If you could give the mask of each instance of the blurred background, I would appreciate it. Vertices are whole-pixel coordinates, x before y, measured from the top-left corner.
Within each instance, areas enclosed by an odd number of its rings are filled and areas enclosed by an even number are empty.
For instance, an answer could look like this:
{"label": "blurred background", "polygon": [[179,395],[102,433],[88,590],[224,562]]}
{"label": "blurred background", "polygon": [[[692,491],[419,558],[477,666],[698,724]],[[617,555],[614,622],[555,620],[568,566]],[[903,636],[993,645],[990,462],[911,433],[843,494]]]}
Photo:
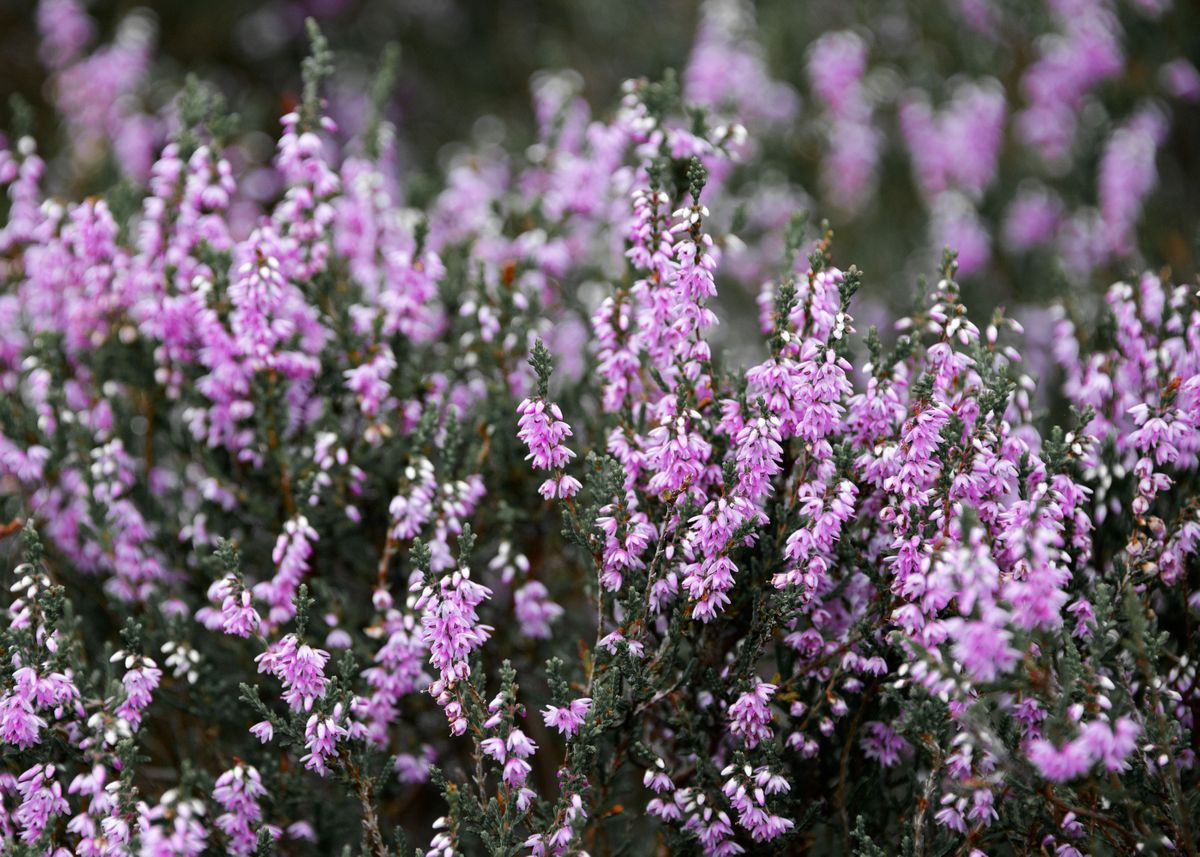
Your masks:
{"label": "blurred background", "polygon": [[[401,48],[400,74],[389,108],[410,204],[421,205],[438,190],[447,165],[465,150],[498,146],[518,155],[537,138],[530,82],[546,71],[561,71],[601,119],[614,111],[624,79],[678,72],[685,100],[744,121],[751,133],[751,162],[729,180],[725,223],[755,246],[779,248],[786,217],[799,206],[837,231],[836,258],[868,271],[867,293],[902,306],[918,273],[933,271],[944,244],[958,248],[966,297],[983,307],[1088,292],[1145,265],[1168,265],[1178,280],[1195,276],[1200,200],[1200,5],[1189,0],[875,0],[865,2],[574,0],[219,0],[140,3],[111,0],[0,0],[0,95],[12,108],[0,128],[31,127],[49,161],[51,189],[74,196],[144,183],[158,147],[169,134],[177,92],[189,72],[217,86],[240,118],[230,157],[253,187],[254,167],[270,161],[279,115],[295,102],[306,44],[305,17],[318,20],[336,54],[337,71],[327,95],[342,136],[350,138],[364,126],[371,80],[389,41]],[[728,260],[726,302],[751,299],[769,264],[752,254]]]}

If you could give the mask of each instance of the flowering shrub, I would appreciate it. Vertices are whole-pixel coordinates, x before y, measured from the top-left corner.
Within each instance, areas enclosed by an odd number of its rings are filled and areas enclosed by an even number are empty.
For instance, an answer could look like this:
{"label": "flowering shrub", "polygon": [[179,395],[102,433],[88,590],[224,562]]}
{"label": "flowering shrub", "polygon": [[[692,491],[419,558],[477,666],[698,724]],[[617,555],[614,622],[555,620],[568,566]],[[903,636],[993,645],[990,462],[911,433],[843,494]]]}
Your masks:
{"label": "flowering shrub", "polygon": [[[1022,353],[1021,324],[999,310],[985,324],[963,306],[952,251],[905,316],[881,331],[855,327],[856,294],[871,275],[835,262],[832,231],[793,216],[759,301],[760,345],[745,367],[714,348],[722,261],[739,243],[708,208],[729,200],[718,180],[754,154],[746,129],[716,110],[686,110],[675,81],[632,81],[610,119],[591,119],[583,102],[550,84],[538,91],[539,140],[526,159],[459,159],[426,210],[406,208],[386,121],[342,148],[319,94],[331,60],[315,27],[302,101],[284,117],[272,168],[281,192],[251,218],[234,216],[253,204],[223,150],[221,109],[211,92],[190,86],[142,198],[45,199],[35,142],[23,136],[0,155],[8,212],[0,237],[0,479],[12,596],[0,644],[0,831],[6,854],[374,854],[488,854],[663,853],[1197,853],[1195,614],[1200,610],[1200,294],[1150,272],[1111,287],[1102,305],[1057,312],[1052,348]],[[853,94],[825,81],[830,110],[854,119]],[[929,183],[974,181],[962,164],[929,170]],[[1049,414],[1034,395],[1037,384],[1057,386]]]}
{"label": "flowering shrub", "polygon": [[[80,0],[39,0],[37,15],[8,15],[0,75],[31,100],[60,113],[62,134],[41,136],[50,189],[69,188],[72,196],[105,190],[115,174],[143,183],[163,142],[178,124],[170,101],[182,68],[222,82],[242,117],[223,152],[240,176],[241,195],[262,203],[279,189],[265,134],[274,134],[281,100],[290,103],[306,13],[316,15],[339,49],[339,75],[330,88],[329,112],[346,136],[369,126],[371,76],[388,39],[403,45],[401,85],[386,114],[398,123],[397,153],[406,175],[405,196],[420,203],[437,183],[426,174],[457,150],[446,141],[471,137],[472,158],[502,157],[498,143],[533,145],[524,93],[531,74],[539,103],[532,116],[541,124],[560,114],[555,104],[586,90],[604,109],[625,76],[676,67],[685,102],[734,117],[748,127],[757,169],[713,172],[709,194],[730,191],[729,205],[713,206],[715,229],[735,231],[747,246],[730,246],[722,265],[723,290],[753,290],[775,271],[790,213],[798,207],[821,212],[837,225],[840,252],[871,271],[901,271],[910,279],[937,266],[943,245],[957,248],[964,293],[973,301],[1044,300],[1047,282],[1102,287],[1133,269],[1166,261],[1184,273],[1198,269],[1194,243],[1200,212],[1191,189],[1200,179],[1196,140],[1200,129],[1200,4],[1170,0],[924,0],[880,6],[878,0],[714,0],[676,4],[649,19],[638,0],[607,0],[603,16],[589,0],[559,0],[544,4],[415,3],[395,0],[222,0],[219,17],[205,4],[157,0],[147,10]],[[230,213],[235,223],[251,222],[257,208],[236,204]],[[563,58],[582,73],[544,71],[542,64]],[[572,122],[587,120],[572,106]]]}

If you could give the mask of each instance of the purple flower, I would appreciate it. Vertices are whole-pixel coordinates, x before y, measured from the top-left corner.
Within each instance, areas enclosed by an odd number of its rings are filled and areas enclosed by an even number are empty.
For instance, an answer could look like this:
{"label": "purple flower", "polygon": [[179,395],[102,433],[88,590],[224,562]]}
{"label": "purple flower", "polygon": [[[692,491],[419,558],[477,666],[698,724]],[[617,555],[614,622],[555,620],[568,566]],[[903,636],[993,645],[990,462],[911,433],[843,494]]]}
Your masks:
{"label": "purple flower", "polygon": [[419,456],[405,469],[404,476],[407,486],[407,492],[397,494],[390,503],[389,510],[393,523],[393,536],[398,539],[405,540],[415,537],[430,519],[434,512],[434,501],[436,489],[436,479],[432,463],[425,456]]}
{"label": "purple flower", "polygon": [[543,718],[547,727],[553,728],[569,738],[574,736],[583,724],[592,704],[592,698],[583,697],[574,700],[567,706],[560,707],[548,704],[543,711]]}
{"label": "purple flower", "polygon": [[1140,217],[1143,201],[1157,183],[1156,154],[1166,135],[1167,127],[1165,120],[1153,109],[1145,108],[1113,133],[1106,147],[1099,166],[1098,191],[1101,217],[1104,225],[1106,245],[1112,254],[1122,257],[1132,251],[1134,243],[1134,229]]}
{"label": "purple flower", "polygon": [[240,764],[225,772],[217,779],[212,798],[226,810],[215,819],[217,827],[228,837],[227,846],[232,854],[245,856],[253,852],[257,841],[257,828],[262,820],[262,811],[258,799],[267,794],[257,769],[251,766]]}
{"label": "purple flower", "polygon": [[576,454],[563,443],[564,438],[572,436],[571,428],[562,418],[562,413],[558,406],[539,397],[535,399],[526,398],[519,406],[518,437],[529,447],[530,453],[525,457],[538,469],[555,471],[554,476],[544,482],[539,488],[539,493],[547,500],[559,497],[566,499],[575,495],[581,488],[579,481],[573,477],[563,474],[562,470]]}
{"label": "purple flower", "polygon": [[262,620],[251,602],[251,593],[232,575],[219,582],[218,597],[222,598],[221,609],[222,629],[224,633],[242,637],[246,637],[262,633]]}
{"label": "purple flower", "polygon": [[490,638],[493,628],[479,621],[477,607],[491,596],[491,590],[471,580],[469,567],[458,568],[429,585],[418,575],[414,575],[412,588],[420,592],[412,607],[421,612],[421,641],[429,651],[429,662],[441,675],[430,685],[429,691],[444,709],[453,734],[462,735],[468,725],[458,693],[458,683],[469,676],[468,656]]}
{"label": "purple flower", "polygon": [[549,594],[545,586],[540,581],[529,581],[514,592],[514,612],[524,634],[534,639],[548,639],[551,635],[550,624],[556,621],[563,613],[563,608],[549,599]]}
{"label": "purple flower", "polygon": [[660,758],[656,760],[656,769],[648,770],[644,773],[643,782],[644,786],[659,794],[665,791],[674,791],[674,785],[670,777],[666,772],[664,761]]}
{"label": "purple flower", "polygon": [[1116,18],[1108,4],[1088,2],[1077,3],[1061,2],[1055,4],[1055,15],[1060,33],[1040,41],[1038,57],[1024,72],[1021,87],[1030,104],[1017,118],[1017,128],[1025,142],[1039,151],[1046,160],[1054,162],[1065,158],[1074,139],[1076,124],[1075,118],[1092,88],[1117,74],[1124,64]]}
{"label": "purple flower", "polygon": [[1137,749],[1136,740],[1141,732],[1141,727],[1128,717],[1121,717],[1113,724],[1100,720],[1090,721],[1081,727],[1079,736],[1069,741],[1059,748],[1049,741],[1041,738],[1032,741],[1028,750],[1029,758],[1045,778],[1056,782],[1064,782],[1083,775],[1097,762],[1102,762],[1108,771],[1122,771],[1128,768],[1127,758]]}
{"label": "purple flower", "polygon": [[992,78],[977,82],[963,83],[956,88],[952,100],[934,115],[922,93],[911,96],[900,106],[900,124],[922,192],[931,200],[950,188],[957,188],[973,199],[978,199],[990,184],[995,174],[1006,114],[1006,105],[1002,86]]}
{"label": "purple flower", "polygon": [[841,112],[847,109],[857,95],[859,82],[866,68],[868,47],[861,37],[850,31],[836,31],[823,34],[810,48],[807,69],[814,91],[821,100],[835,112]]}
{"label": "purple flower", "polygon": [[126,669],[122,680],[125,696],[116,709],[116,714],[128,722],[135,732],[139,727],[142,719],[142,711],[152,702],[152,693],[159,685],[162,673],[153,660],[139,655],[132,655],[119,650],[110,658],[113,663],[124,661]]}
{"label": "purple flower", "polygon": [[289,634],[269,646],[265,652],[256,657],[259,673],[269,672],[282,682],[284,687],[283,699],[295,710],[311,711],[314,702],[324,696],[327,682],[324,673],[324,668],[329,659],[329,653],[300,642],[295,634]]}
{"label": "purple flower", "polygon": [[309,561],[313,552],[312,543],[318,540],[318,536],[304,515],[297,515],[286,522],[284,529],[277,539],[272,554],[272,560],[276,563],[277,569],[273,579],[254,585],[253,596],[270,604],[269,621],[274,624],[285,622],[295,614],[294,599],[302,578],[309,570]]}
{"label": "purple flower", "polygon": [[13,816],[21,831],[21,840],[28,844],[36,842],[42,835],[54,817],[69,810],[69,806],[62,794],[62,786],[56,779],[56,766],[37,764],[22,773],[16,782],[16,791],[21,795],[21,803]]}
{"label": "purple flower", "polygon": [[701,21],[684,75],[685,97],[691,102],[719,111],[727,108],[736,109],[739,117],[748,123],[783,124],[792,120],[799,108],[799,97],[787,84],[772,79],[761,46],[750,38],[754,28],[753,13],[751,7],[738,4],[703,4]]}
{"label": "purple flower", "polygon": [[770,707],[770,701],[776,690],[776,685],[757,680],[754,688],[740,695],[736,701],[729,707],[728,714],[730,733],[740,738],[747,748],[752,749],[762,742],[771,739],[772,733],[770,726],[773,717]]}
{"label": "purple flower", "polygon": [[309,718],[305,727],[305,747],[308,751],[301,759],[307,769],[314,771],[324,778],[328,772],[327,760],[336,756],[336,743],[351,734],[342,724],[342,705],[338,702],[329,714],[315,712]]}
{"label": "purple flower", "polygon": [[1163,86],[1170,95],[1187,101],[1194,102],[1200,101],[1200,73],[1192,63],[1185,59],[1179,58],[1163,65],[1159,70],[1159,77]]}
{"label": "purple flower", "polygon": [[558,406],[540,399],[527,399],[519,405],[518,436],[531,450],[527,458],[537,469],[562,469],[575,454],[561,442],[572,435],[571,428],[562,420],[562,413]]}
{"label": "purple flower", "polygon": [[1003,226],[1004,243],[1012,251],[1023,252],[1052,242],[1063,216],[1063,205],[1058,196],[1040,185],[1035,184],[1022,187],[1008,209]]}
{"label": "purple flower", "polygon": [[38,28],[42,39],[38,52],[42,60],[50,69],[59,69],[73,61],[94,35],[94,24],[81,5],[74,0],[39,0],[37,11]]}
{"label": "purple flower", "polygon": [[772,773],[764,766],[752,771],[748,766],[741,770],[729,765],[721,774],[727,778],[722,790],[732,807],[738,812],[738,825],[747,830],[756,842],[771,841],[794,827],[793,821],[774,814],[767,809],[767,796],[790,791],[790,786],[783,777]]}
{"label": "purple flower", "polygon": [[910,744],[889,725],[878,721],[873,721],[866,724],[867,734],[861,739],[860,744],[866,756],[876,760],[884,767],[893,767],[899,763],[901,756],[910,753],[912,749]]}
{"label": "purple flower", "polygon": [[989,682],[1011,670],[1017,661],[1019,654],[1009,643],[1013,637],[1002,624],[1006,616],[1001,612],[990,617],[990,621],[971,621],[959,623],[950,635],[956,640],[953,649],[954,658],[978,681]]}

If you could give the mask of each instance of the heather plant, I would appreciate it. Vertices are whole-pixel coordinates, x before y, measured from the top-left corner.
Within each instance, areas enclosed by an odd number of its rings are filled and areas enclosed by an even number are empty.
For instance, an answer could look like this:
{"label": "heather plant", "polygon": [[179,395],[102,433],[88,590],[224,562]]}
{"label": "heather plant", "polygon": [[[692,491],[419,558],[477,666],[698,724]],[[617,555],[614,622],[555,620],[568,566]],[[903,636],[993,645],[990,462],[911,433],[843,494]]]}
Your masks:
{"label": "heather plant", "polygon": [[[538,141],[521,156],[489,149],[455,158],[427,206],[407,205],[395,130],[382,113],[393,65],[385,62],[365,132],[345,143],[325,98],[334,58],[313,24],[300,101],[282,117],[271,170],[277,191],[266,203],[227,156],[232,131],[217,93],[191,82],[145,184],[75,201],[44,194],[37,143],[22,135],[0,153],[6,217],[0,236],[0,552],[13,576],[0,647],[0,843],[15,855],[516,854],[1197,854],[1196,615],[1200,608],[1200,292],[1163,271],[1132,274],[1099,299],[1055,307],[1053,348],[1024,349],[1019,307],[980,318],[964,305],[954,250],[915,289],[907,315],[864,331],[853,316],[876,274],[839,261],[832,229],[794,210],[775,249],[770,236],[738,237],[728,176],[762,167],[754,137],[726,110],[687,101],[676,78],[630,80],[613,112],[597,119],[567,80],[547,76],[534,88]],[[747,363],[718,348],[722,265],[745,247],[770,261]],[[829,109],[853,117],[854,88],[828,80]],[[973,182],[970,167],[931,168],[929,181]],[[964,112],[988,114],[986,88],[963,92]]]}
{"label": "heather plant", "polygon": [[[269,158],[280,105],[301,97],[294,70],[305,47],[304,15],[316,15],[339,48],[339,76],[331,82],[329,111],[347,139],[371,123],[370,81],[388,39],[404,44],[399,90],[384,112],[397,123],[396,155],[405,170],[405,197],[423,209],[457,140],[471,137],[477,149],[536,147],[540,111],[527,109],[526,82],[583,95],[603,114],[625,77],[657,77],[675,67],[686,103],[724,114],[748,127],[757,168],[713,172],[709,194],[731,192],[730,204],[712,207],[718,229],[737,233],[746,244],[729,247],[722,268],[725,294],[752,295],[775,271],[790,214],[797,207],[819,212],[837,226],[840,251],[870,270],[902,272],[907,281],[936,267],[945,244],[957,248],[964,294],[986,314],[997,304],[1046,299],[1047,282],[1103,288],[1132,269],[1165,262],[1189,277],[1197,268],[1194,247],[1200,211],[1190,190],[1200,179],[1200,72],[1200,7],[1185,0],[927,0],[881,4],[876,0],[707,0],[701,3],[664,3],[650,16],[636,0],[607,0],[602,14],[587,0],[492,4],[390,0],[214,0],[214,5],[158,0],[146,9],[84,0],[39,0],[36,13],[0,16],[0,89],[0,98],[17,91],[37,105],[49,188],[76,197],[105,190],[116,175],[143,184],[161,145],[179,124],[172,96],[187,71],[219,82],[246,120],[224,151],[256,202],[270,201],[279,186]],[[50,107],[62,115],[55,135]]]}

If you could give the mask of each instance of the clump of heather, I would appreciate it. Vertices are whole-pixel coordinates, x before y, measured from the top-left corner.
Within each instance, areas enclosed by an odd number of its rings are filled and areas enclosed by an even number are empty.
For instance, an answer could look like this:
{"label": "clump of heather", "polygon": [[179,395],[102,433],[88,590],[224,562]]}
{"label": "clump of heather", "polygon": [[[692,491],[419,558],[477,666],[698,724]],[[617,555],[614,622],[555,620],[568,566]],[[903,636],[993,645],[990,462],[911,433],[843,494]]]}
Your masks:
{"label": "clump of heather", "polygon": [[[711,96],[689,105],[673,79],[629,81],[615,110],[600,118],[555,79],[536,88],[539,140],[524,158],[489,150],[454,159],[426,207],[409,208],[392,128],[377,115],[365,133],[345,143],[322,96],[333,58],[314,25],[301,102],[283,116],[267,204],[227,157],[219,98],[193,84],[134,204],[127,193],[69,201],[44,195],[36,142],[23,136],[0,153],[6,216],[0,231],[0,550],[9,577],[0,651],[0,845],[15,855],[394,854],[1042,854],[1198,853],[1196,620],[1200,609],[1200,290],[1151,271],[1054,310],[1052,348],[1025,346],[1019,308],[981,318],[963,303],[955,251],[917,288],[908,313],[877,329],[854,318],[881,276],[837,259],[833,231],[794,212],[761,290],[757,337],[722,306],[723,263],[743,243],[722,178],[755,165],[751,135],[729,115],[719,80],[691,75]],[[930,202],[978,197],[994,170],[995,152],[970,141],[1004,120],[993,87],[964,85],[944,109],[911,99],[904,121]],[[1122,187],[1146,185],[1161,121],[1150,111],[1128,124],[1105,157],[1104,235],[1115,255],[1128,252],[1138,214]],[[844,33],[813,46],[809,69],[834,128],[870,124],[864,42]],[[1041,93],[1020,127],[1049,147],[1041,120],[1083,96]],[[1061,51],[1106,33],[1103,20],[1064,18]],[[46,50],[65,68],[89,34],[79,22]],[[847,153],[862,168],[841,202],[851,208],[873,187],[867,152]],[[765,74],[736,40],[707,48]],[[1082,92],[1110,74],[1098,59],[1077,82]],[[748,362],[725,356],[729,336],[743,338]],[[756,115],[762,122],[787,122],[792,103]]]}
{"label": "clump of heather", "polygon": [[[1200,121],[1199,4],[1169,0],[927,0],[888,4],[817,2],[817,9],[785,0],[704,0],[671,9],[620,39],[613,32],[645,13],[639,0],[608,0],[603,20],[582,0],[560,0],[548,11],[535,4],[459,4],[454,18],[422,8],[396,15],[395,0],[223,0],[223,27],[206,27],[201,8],[179,0],[137,4],[30,0],[8,19],[11,48],[0,55],[0,75],[44,112],[57,112],[61,134],[41,136],[49,189],[76,196],[104,191],[115,174],[144,186],[163,143],[177,132],[181,119],[169,82],[197,65],[235,91],[245,123],[223,122],[230,136],[222,153],[239,174],[247,205],[235,200],[229,220],[248,232],[259,206],[281,191],[264,134],[275,134],[279,103],[292,103],[297,93],[276,91],[303,45],[305,11],[318,17],[344,56],[328,110],[344,139],[378,126],[369,79],[388,38],[404,45],[405,80],[387,115],[420,118],[394,128],[396,148],[415,175],[455,149],[430,128],[475,128],[480,149],[493,149],[498,130],[533,144],[533,160],[551,152],[523,131],[531,117],[544,137],[581,140],[591,119],[583,92],[604,106],[627,70],[675,65],[685,102],[749,129],[740,145],[758,169],[714,168],[707,203],[714,203],[718,187],[737,201],[714,207],[722,230],[740,218],[720,269],[725,286],[754,288],[775,274],[791,211],[805,206],[837,222],[840,253],[873,270],[930,271],[947,244],[959,251],[959,276],[970,297],[1041,300],[1056,266],[1072,285],[1101,288],[1131,270],[1164,260],[1186,272],[1197,269],[1193,242],[1200,216],[1190,191],[1200,178],[1193,137]],[[557,149],[558,167],[576,181],[541,187],[547,214],[597,205],[591,190],[615,164],[609,156],[569,157]],[[392,358],[382,352],[355,370],[364,385]],[[422,200],[441,184],[410,181],[404,196]],[[532,75],[536,102],[531,113],[514,97]],[[563,56],[588,75],[586,88],[580,74],[538,65]],[[485,212],[456,209],[452,230]],[[493,162],[488,181],[504,181],[509,163]],[[534,46],[506,34],[533,33]]]}

